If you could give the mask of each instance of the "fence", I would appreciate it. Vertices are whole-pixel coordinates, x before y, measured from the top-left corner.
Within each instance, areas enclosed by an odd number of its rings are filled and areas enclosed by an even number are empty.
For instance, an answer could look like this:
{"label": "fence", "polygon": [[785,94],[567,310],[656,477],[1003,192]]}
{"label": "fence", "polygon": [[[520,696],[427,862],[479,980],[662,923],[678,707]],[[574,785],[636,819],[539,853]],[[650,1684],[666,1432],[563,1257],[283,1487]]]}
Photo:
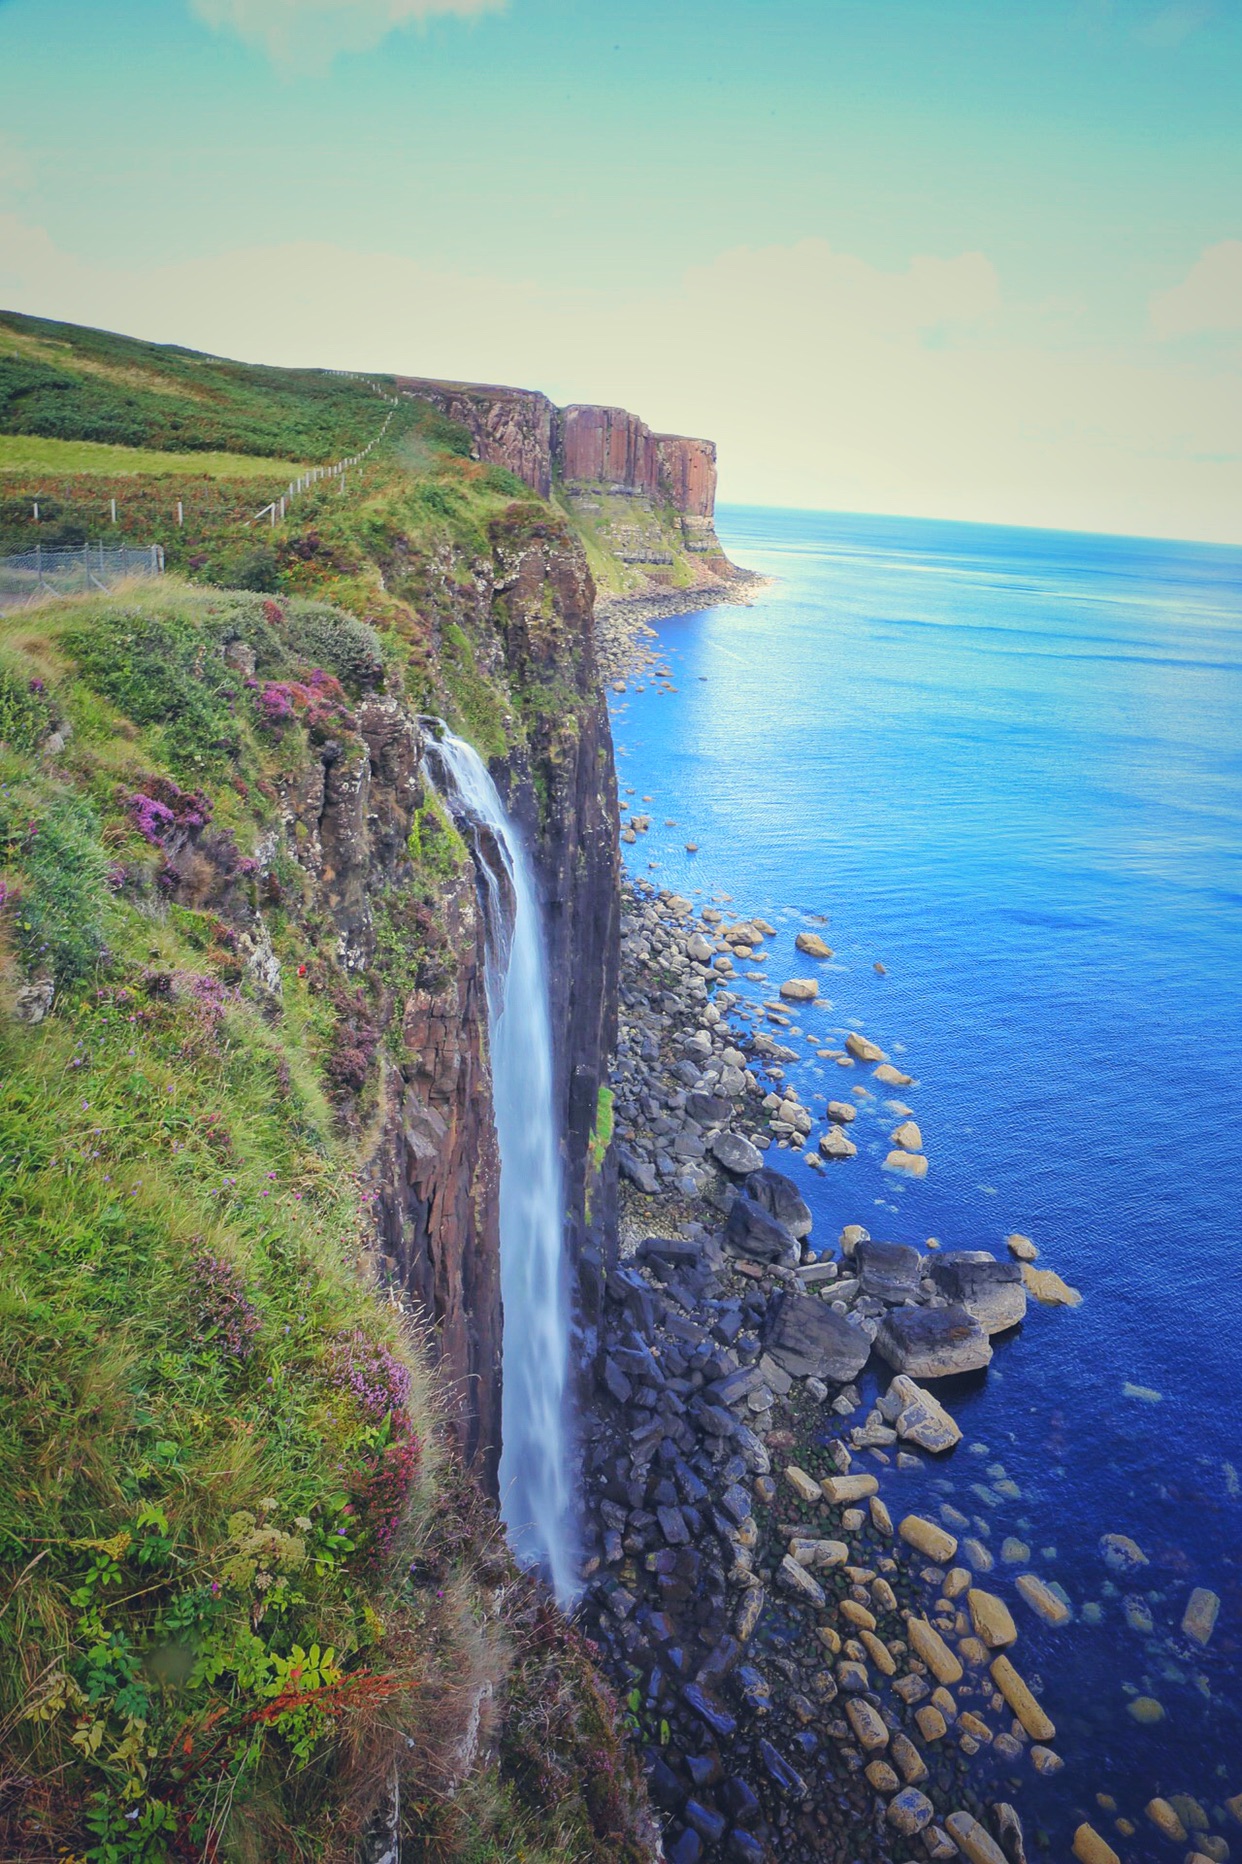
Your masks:
{"label": "fence", "polygon": [[37,548],[0,559],[0,611],[18,610],[48,598],[107,589],[127,576],[157,576],[164,571],[164,551],[158,544],[143,548],[108,547],[102,544],[87,544],[71,548]]}
{"label": "fence", "polygon": [[[366,381],[374,393],[390,404],[390,410],[381,428],[369,444],[358,453],[347,457],[331,466],[314,468],[290,483],[285,493],[260,510],[248,523],[252,524],[266,516],[271,526],[285,518],[288,504],[297,496],[322,479],[337,477],[340,483],[340,490],[344,491],[344,475],[348,469],[361,463],[386,435],[395,411],[400,405],[400,396],[389,396],[377,383]],[[330,371],[329,373],[345,375],[351,372]]]}

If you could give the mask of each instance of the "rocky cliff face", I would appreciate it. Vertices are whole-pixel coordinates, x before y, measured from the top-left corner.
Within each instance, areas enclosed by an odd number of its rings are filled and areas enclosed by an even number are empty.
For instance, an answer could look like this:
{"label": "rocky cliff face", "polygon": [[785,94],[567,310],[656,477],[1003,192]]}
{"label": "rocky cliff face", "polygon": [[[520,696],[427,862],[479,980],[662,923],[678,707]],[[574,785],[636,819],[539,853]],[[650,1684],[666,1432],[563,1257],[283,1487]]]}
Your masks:
{"label": "rocky cliff face", "polygon": [[544,498],[551,492],[553,472],[553,436],[556,414],[554,404],[540,392],[496,386],[437,382],[427,379],[398,377],[395,382],[399,393],[431,404],[448,419],[468,429],[482,460],[505,467]]}
{"label": "rocky cliff face", "polygon": [[717,479],[715,443],[707,440],[671,435],[659,435],[657,439],[661,478],[675,507],[684,517],[712,520],[714,513]]}

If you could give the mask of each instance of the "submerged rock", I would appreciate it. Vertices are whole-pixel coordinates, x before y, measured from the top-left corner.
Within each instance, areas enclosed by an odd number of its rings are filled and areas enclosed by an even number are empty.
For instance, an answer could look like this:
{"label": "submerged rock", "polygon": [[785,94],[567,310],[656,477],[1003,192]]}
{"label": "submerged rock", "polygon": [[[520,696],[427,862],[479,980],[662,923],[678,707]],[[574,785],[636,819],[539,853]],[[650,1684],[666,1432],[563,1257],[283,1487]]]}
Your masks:
{"label": "submerged rock", "polygon": [[852,1032],[846,1036],[845,1047],[850,1054],[859,1061],[883,1064],[887,1061],[886,1053],[875,1044],[859,1034]]}
{"label": "submerged rock", "polygon": [[1028,1292],[1044,1305],[1078,1306],[1083,1298],[1080,1292],[1068,1284],[1054,1271],[1034,1268],[1028,1260],[1022,1260],[1021,1271],[1024,1284]]}
{"label": "submerged rock", "polygon": [[834,952],[818,934],[804,931],[797,934],[795,941],[796,948],[806,954],[821,959],[830,959]]}
{"label": "submerged rock", "polygon": [[1122,1534],[1110,1533],[1102,1536],[1099,1542],[1099,1551],[1102,1559],[1111,1572],[1122,1577],[1129,1577],[1149,1564],[1147,1556],[1133,1539]]}
{"label": "submerged rock", "polygon": [[922,1178],[926,1175],[928,1168],[928,1160],[924,1154],[898,1149],[894,1149],[888,1153],[883,1163],[884,1169],[903,1172],[910,1176]]}
{"label": "submerged rock", "polygon": [[795,979],[783,981],[779,987],[780,997],[790,1001],[812,1001],[818,997],[818,986],[814,979]]}

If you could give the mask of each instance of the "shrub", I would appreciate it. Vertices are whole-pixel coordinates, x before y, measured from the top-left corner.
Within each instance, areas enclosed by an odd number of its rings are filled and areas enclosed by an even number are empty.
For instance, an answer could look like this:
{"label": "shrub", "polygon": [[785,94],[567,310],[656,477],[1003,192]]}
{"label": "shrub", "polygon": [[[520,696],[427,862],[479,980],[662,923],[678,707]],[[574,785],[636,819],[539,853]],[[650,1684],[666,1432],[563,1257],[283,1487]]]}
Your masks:
{"label": "shrub", "polygon": [[330,605],[298,601],[289,604],[285,612],[285,639],[291,651],[300,657],[330,669],[345,686],[354,691],[371,690],[383,684],[384,658],[379,638],[374,629]]}

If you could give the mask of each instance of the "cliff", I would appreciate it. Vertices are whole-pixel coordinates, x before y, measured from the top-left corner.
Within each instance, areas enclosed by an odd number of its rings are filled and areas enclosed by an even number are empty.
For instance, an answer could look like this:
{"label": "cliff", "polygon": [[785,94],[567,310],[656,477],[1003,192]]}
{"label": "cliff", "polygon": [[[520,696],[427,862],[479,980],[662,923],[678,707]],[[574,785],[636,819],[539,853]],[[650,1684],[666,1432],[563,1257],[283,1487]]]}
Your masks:
{"label": "cliff", "polygon": [[[564,1159],[585,1361],[594,1338],[614,1191],[598,1137],[617,1008],[617,824],[611,742],[596,678],[591,570],[567,516],[478,450],[445,410],[407,398],[379,447],[345,484],[317,483],[261,532],[188,497],[168,555],[192,576],[0,619],[0,1148],[26,1164],[0,1186],[11,1297],[22,1314],[4,1375],[16,1457],[0,1462],[0,1497],[23,1608],[0,1655],[0,1695],[20,1785],[0,1805],[3,1855],[21,1859],[115,1842],[136,1860],[200,1854],[226,1835],[262,1854],[349,1859],[395,1775],[414,1855],[478,1856],[518,1838],[530,1859],[642,1860],[654,1851],[633,1759],[586,1648],[507,1562],[493,1510],[501,1372],[496,1150],[482,994],[483,936],[472,864],[421,766],[428,718],[444,718],[484,753],[533,847],[548,931]],[[83,332],[83,383],[115,368],[139,394],[171,395],[147,347]],[[488,403],[495,440],[536,475],[545,437],[539,396]],[[296,415],[297,384],[276,370],[245,386],[253,429]],[[59,326],[57,423],[71,427],[74,333]],[[59,487],[65,524],[92,494],[80,475]],[[200,358],[196,394],[213,393],[215,364]]]}

